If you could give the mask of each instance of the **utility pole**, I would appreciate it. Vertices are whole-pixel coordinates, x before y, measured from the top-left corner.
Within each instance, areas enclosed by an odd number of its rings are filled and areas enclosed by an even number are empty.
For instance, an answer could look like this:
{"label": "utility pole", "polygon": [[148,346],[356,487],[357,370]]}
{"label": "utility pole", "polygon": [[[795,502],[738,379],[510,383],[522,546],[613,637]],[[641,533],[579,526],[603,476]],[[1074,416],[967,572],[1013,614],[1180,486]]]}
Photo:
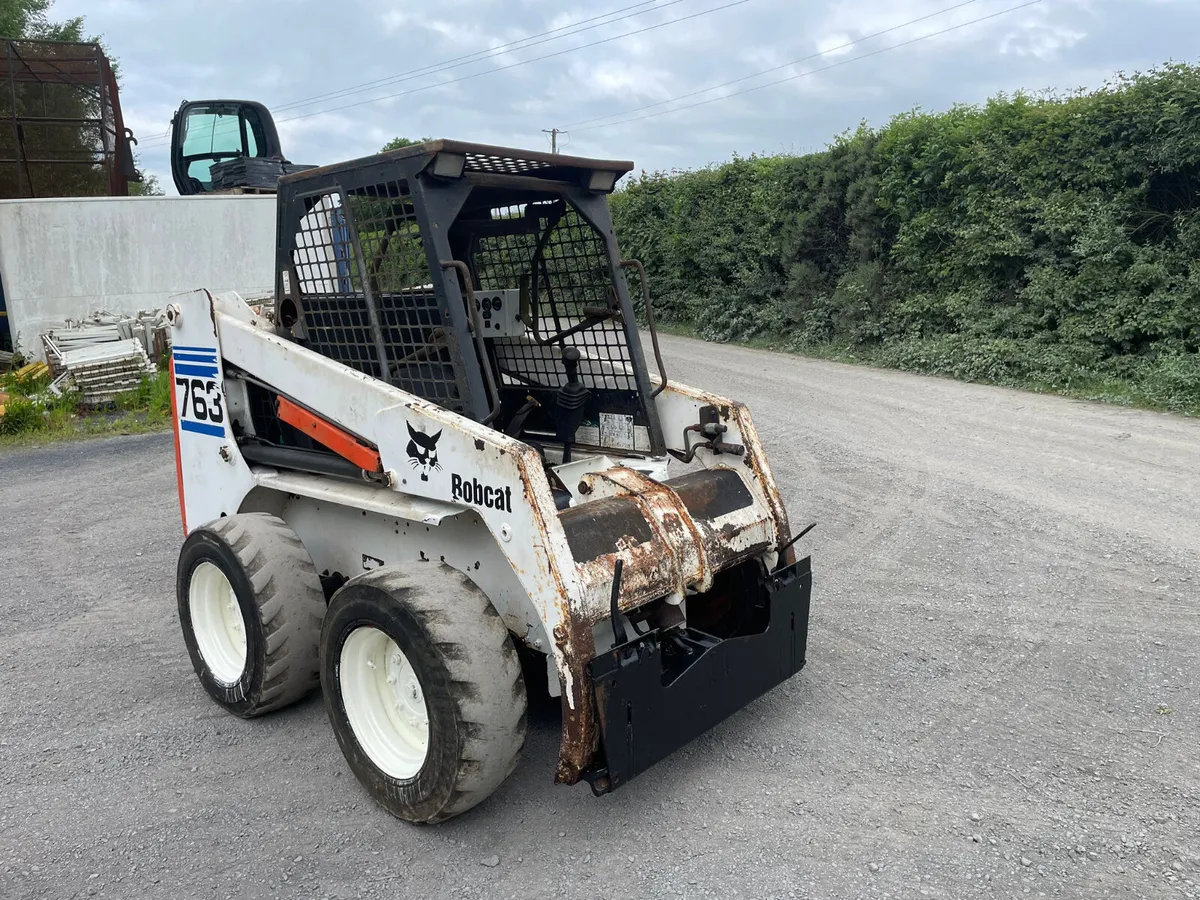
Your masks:
{"label": "utility pole", "polygon": [[557,140],[558,135],[564,133],[562,129],[555,128],[549,129],[542,129],[543,133],[551,134],[551,139],[552,153],[557,155],[558,151]]}

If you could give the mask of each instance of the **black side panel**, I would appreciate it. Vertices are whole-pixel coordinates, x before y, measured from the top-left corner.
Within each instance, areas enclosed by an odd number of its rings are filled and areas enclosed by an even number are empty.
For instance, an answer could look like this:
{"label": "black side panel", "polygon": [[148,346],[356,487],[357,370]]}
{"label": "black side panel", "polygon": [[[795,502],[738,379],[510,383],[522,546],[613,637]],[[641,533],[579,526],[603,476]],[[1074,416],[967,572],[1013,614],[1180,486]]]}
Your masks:
{"label": "black side panel", "polygon": [[2,273],[0,273],[0,349],[11,352],[13,343],[10,328],[4,297]]}
{"label": "black side panel", "polygon": [[586,775],[597,794],[615,789],[801,670],[805,662],[811,587],[810,559],[806,558],[760,582],[757,596],[741,597],[742,602],[766,606],[768,614],[764,631],[722,640],[689,628],[651,632],[589,661],[601,730],[605,762]]}
{"label": "black side panel", "polygon": [[[255,436],[261,441],[268,444],[310,450],[323,449],[304,433],[279,419],[277,414],[278,394],[252,382],[247,382],[246,386],[249,402],[249,410]],[[235,420],[234,424],[235,432],[240,436],[248,431],[241,423]]]}

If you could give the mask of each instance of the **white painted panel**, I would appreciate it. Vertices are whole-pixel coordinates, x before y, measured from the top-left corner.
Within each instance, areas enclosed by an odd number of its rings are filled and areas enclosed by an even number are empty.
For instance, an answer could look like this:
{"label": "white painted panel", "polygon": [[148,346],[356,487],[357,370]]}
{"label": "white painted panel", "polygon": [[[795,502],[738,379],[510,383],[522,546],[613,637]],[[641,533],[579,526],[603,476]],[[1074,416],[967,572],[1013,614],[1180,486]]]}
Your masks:
{"label": "white painted panel", "polygon": [[42,353],[38,334],[71,318],[78,319],[100,308],[124,314],[164,306],[172,295],[201,288],[217,291],[235,290],[245,297],[274,293],[275,196],[225,195],[193,197],[60,198],[0,201],[0,275],[12,333],[27,352]]}

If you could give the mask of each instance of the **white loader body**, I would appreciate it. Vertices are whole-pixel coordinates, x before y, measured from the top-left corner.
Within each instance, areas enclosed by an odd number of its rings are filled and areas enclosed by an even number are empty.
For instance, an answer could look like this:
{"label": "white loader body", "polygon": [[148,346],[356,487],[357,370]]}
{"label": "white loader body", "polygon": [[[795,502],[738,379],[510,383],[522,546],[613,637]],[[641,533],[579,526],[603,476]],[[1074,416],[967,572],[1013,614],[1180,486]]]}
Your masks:
{"label": "white loader body", "polygon": [[[475,630],[470,618],[450,626],[445,570],[459,572],[482,598],[470,601],[503,624],[472,641],[511,640],[529,656],[545,655],[550,694],[562,697],[563,729],[556,779],[569,784],[586,778],[599,794],[618,786],[803,666],[811,579],[807,560],[795,562],[787,513],[745,406],[671,381],[647,373],[623,270],[641,265],[619,260],[604,199],[585,165],[624,171],[632,164],[554,158],[529,161],[472,145],[435,142],[376,157],[400,173],[384,183],[373,159],[282,179],[277,300],[271,319],[250,308],[237,294],[194,291],[172,303],[174,411],[180,507],[187,536],[179,574],[181,614],[188,635],[189,579],[204,562],[225,572],[224,593],[242,605],[247,659],[261,670],[253,702],[242,699],[246,687],[213,682],[202,650],[188,645],[198,672],[214,698],[242,716],[273,706],[260,677],[284,666],[273,622],[282,600],[249,554],[263,541],[296,548],[296,589],[311,595],[309,561],[340,633],[321,632],[321,674],[332,719],[380,722],[388,703],[365,702],[375,718],[342,707],[337,661],[324,656],[368,647],[348,662],[361,686],[379,666],[397,666],[384,685],[404,685],[405,728],[429,729],[417,757],[411,746],[383,759],[417,759],[411,779],[392,777],[385,763],[364,761],[364,748],[388,745],[377,733],[338,738],[359,777],[392,812],[415,821],[438,821],[479,802],[463,792],[471,770],[439,771],[438,790],[424,786],[420,760],[491,710],[523,734],[523,715],[501,695],[470,712],[487,691],[468,691],[439,726],[436,693],[472,644],[437,661],[420,648]],[[507,683],[514,667],[508,650],[469,663]],[[490,773],[485,795],[507,774],[521,743],[511,736]],[[383,606],[370,634],[352,634],[350,615],[374,616],[374,596]],[[309,648],[321,623],[298,624],[288,625]],[[691,468],[668,478],[670,455]],[[426,579],[437,598],[416,597]],[[522,205],[500,206],[514,190]]]}

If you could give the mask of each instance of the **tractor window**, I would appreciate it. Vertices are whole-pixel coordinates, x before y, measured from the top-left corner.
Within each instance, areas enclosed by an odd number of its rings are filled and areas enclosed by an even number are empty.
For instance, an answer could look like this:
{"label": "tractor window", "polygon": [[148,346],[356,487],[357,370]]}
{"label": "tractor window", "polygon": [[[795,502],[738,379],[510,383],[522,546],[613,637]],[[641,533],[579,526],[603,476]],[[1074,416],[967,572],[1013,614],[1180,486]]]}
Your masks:
{"label": "tractor window", "polygon": [[[307,200],[307,211],[295,233],[292,259],[305,309],[305,325],[310,346],[322,354],[457,412],[465,409],[461,384],[453,365],[414,210],[405,194],[406,186],[398,182],[382,189],[370,188],[349,194],[345,208],[340,191]],[[381,371],[363,279],[364,274],[381,321],[381,341],[389,371]],[[351,222],[358,234],[351,235]],[[360,247],[363,259],[356,258]]]}
{"label": "tractor window", "polygon": [[[171,170],[177,189],[184,195],[205,193],[214,189],[211,167],[219,163],[228,163],[240,158],[283,159],[277,131],[269,111],[260,104],[250,101],[226,100],[183,102],[172,121],[171,144]],[[225,172],[224,187],[241,185],[239,171]],[[225,168],[238,171],[243,167],[236,163]]]}
{"label": "tractor window", "polygon": [[[515,412],[532,400],[538,405],[522,415],[521,433],[544,439],[559,432],[558,397],[569,379],[564,353],[570,347],[583,353],[576,370],[578,381],[588,392],[575,440],[581,444],[616,450],[650,452],[653,443],[646,399],[640,393],[628,333],[635,325],[619,298],[617,279],[625,276],[614,271],[605,237],[568,198],[543,196],[529,202],[504,205],[468,204],[450,231],[450,244],[464,255],[477,280],[477,289],[519,304],[519,321],[527,328],[523,335],[499,336],[489,341],[489,361],[495,370],[502,402],[497,427],[508,428]],[[479,201],[490,197],[481,191]]]}
{"label": "tractor window", "polygon": [[200,183],[203,190],[210,190],[212,182],[211,166],[215,163],[243,156],[257,157],[267,142],[261,118],[256,110],[245,105],[235,106],[196,106],[187,111],[182,127],[181,153],[189,177]]}
{"label": "tractor window", "polygon": [[294,304],[292,334],[314,351],[446,408],[543,445],[558,442],[629,453],[663,452],[663,442],[637,332],[635,314],[611,232],[611,221],[604,198],[583,187],[587,173],[491,148],[461,153],[452,145],[429,144],[402,155],[384,155],[315,172],[280,183],[280,288]]}
{"label": "tractor window", "polygon": [[189,111],[184,124],[183,155],[190,157],[206,156],[212,158],[219,156],[242,154],[241,120],[237,115],[226,115],[199,108]]}
{"label": "tractor window", "polygon": [[204,185],[206,189],[211,186],[211,167],[214,161],[210,158],[199,158],[192,161],[188,167],[188,174],[190,178],[194,179]]}

